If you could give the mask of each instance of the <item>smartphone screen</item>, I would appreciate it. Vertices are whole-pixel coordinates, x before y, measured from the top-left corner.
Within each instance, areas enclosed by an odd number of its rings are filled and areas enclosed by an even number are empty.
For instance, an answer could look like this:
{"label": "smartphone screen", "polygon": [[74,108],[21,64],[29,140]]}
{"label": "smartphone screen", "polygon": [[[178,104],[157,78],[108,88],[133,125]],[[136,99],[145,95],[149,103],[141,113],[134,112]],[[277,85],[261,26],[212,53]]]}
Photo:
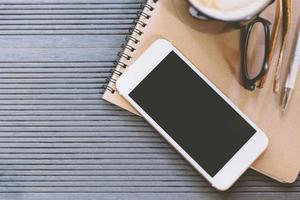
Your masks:
{"label": "smartphone screen", "polygon": [[130,92],[129,96],[182,148],[213,178],[222,168],[257,131],[246,121],[216,92],[196,73],[173,51],[161,61],[159,65],[155,68]]}

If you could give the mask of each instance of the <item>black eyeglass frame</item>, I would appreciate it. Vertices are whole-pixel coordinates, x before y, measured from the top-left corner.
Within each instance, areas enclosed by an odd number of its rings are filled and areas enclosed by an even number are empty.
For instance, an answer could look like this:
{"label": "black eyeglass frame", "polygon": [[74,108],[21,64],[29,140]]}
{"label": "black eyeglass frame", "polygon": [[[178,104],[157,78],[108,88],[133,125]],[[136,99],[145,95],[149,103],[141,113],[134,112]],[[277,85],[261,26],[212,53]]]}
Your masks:
{"label": "black eyeglass frame", "polygon": [[[267,20],[263,18],[259,17],[257,17],[243,28],[241,32],[241,66],[242,78],[244,86],[246,89],[251,91],[255,90],[256,86],[256,82],[262,79],[269,69],[269,63],[270,41],[270,27],[268,27],[272,24]],[[250,78],[248,71],[248,64],[247,60],[248,56],[248,49],[249,41],[254,25],[258,23],[261,23],[263,27],[264,31],[265,39],[265,44],[264,57],[260,72],[254,78]]]}

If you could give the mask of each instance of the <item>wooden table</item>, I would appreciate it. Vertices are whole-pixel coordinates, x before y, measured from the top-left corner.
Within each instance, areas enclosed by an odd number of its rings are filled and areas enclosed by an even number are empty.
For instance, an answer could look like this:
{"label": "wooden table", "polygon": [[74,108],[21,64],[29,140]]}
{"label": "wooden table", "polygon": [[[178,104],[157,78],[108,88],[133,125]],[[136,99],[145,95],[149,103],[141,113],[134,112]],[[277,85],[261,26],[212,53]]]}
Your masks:
{"label": "wooden table", "polygon": [[257,173],[249,170],[229,192],[220,193],[210,187],[144,120],[102,100],[103,86],[110,75],[110,70],[114,68],[113,61],[117,60],[117,52],[121,50],[120,46],[137,16],[142,0],[0,0],[0,138],[0,199],[10,200],[61,199],[161,199],[165,200],[184,199],[300,199],[300,177],[294,185],[283,185]]}

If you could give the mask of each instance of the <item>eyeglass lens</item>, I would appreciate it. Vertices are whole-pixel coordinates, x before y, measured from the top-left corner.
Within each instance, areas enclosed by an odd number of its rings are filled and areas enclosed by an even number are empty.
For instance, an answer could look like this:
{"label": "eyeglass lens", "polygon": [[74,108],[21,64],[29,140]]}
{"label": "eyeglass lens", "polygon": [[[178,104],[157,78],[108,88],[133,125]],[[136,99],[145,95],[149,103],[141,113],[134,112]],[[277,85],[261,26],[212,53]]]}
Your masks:
{"label": "eyeglass lens", "polygon": [[242,70],[242,75],[245,88],[251,90],[255,90],[255,83],[267,72],[268,68],[268,61],[270,33],[269,28],[269,22],[261,18],[258,18],[246,27],[243,29],[241,42],[242,60],[241,64]]}

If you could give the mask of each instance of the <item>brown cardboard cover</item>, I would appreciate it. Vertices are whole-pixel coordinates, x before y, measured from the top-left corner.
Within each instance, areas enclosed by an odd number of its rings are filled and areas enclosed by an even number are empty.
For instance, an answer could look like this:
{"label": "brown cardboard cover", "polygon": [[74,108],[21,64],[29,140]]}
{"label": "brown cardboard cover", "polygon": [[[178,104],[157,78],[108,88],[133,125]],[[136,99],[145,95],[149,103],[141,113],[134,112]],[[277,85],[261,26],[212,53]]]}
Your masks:
{"label": "brown cardboard cover", "polygon": [[[239,48],[240,32],[236,31],[224,34],[206,34],[202,32],[196,31],[193,27],[197,26],[197,22],[185,12],[187,7],[186,1],[180,0],[161,0],[154,4],[156,10],[150,11],[146,11],[153,17],[144,20],[148,25],[144,28],[138,25],[136,27],[144,32],[141,36],[135,35],[140,41],[138,44],[131,44],[138,50],[129,54],[133,57],[130,61],[122,60],[123,62],[132,63],[137,57],[141,55],[146,48],[157,39],[164,38],[168,40],[188,58],[203,73],[219,88],[248,116],[268,135],[270,141],[269,146],[264,154],[251,166],[256,170],[265,174],[279,181],[291,183],[295,181],[298,175],[300,167],[300,79],[297,84],[288,110],[284,115],[280,108],[281,98],[281,94],[274,94],[272,89],[275,69],[274,63],[272,66],[266,83],[264,89],[257,89],[253,92],[248,91],[243,88],[240,78],[240,52]],[[297,31],[296,26],[300,15],[296,16],[300,7],[296,0],[293,0],[293,30],[289,31],[291,36],[288,43],[288,49],[285,55],[283,69],[287,71],[291,53]],[[113,93],[107,90],[104,94],[103,98],[125,109],[137,114],[136,112],[117,92]],[[273,14],[275,9],[274,5],[269,8],[262,14],[272,20]],[[253,60],[262,52],[252,51],[252,55]],[[260,37],[257,37],[257,45],[262,44]],[[283,83],[286,75],[283,71],[282,81]],[[113,88],[114,84],[110,83]]]}

